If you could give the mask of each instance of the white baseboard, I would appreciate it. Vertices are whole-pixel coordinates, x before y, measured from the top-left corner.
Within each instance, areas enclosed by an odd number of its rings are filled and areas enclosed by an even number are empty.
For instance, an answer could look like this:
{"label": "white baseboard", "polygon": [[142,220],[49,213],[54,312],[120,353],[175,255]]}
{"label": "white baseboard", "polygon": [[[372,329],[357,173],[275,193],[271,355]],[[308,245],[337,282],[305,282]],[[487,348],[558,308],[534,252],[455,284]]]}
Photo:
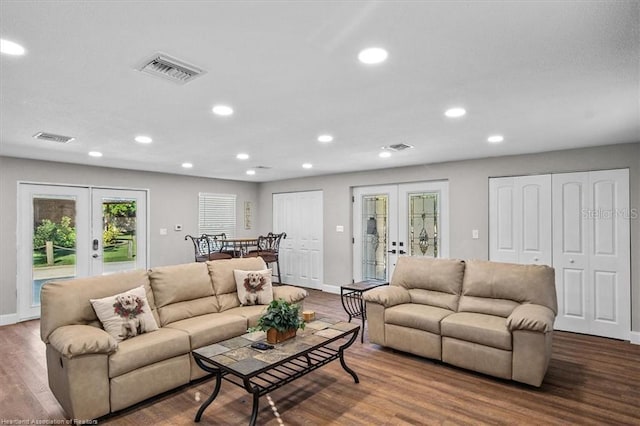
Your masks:
{"label": "white baseboard", "polygon": [[322,285],[322,291],[335,294],[340,294],[340,286],[332,285],[328,285],[324,284],[326,285]]}
{"label": "white baseboard", "polygon": [[630,333],[630,343],[640,345],[640,332],[632,331]]}
{"label": "white baseboard", "polygon": [[15,314],[10,314],[0,315],[0,326],[15,324],[18,322],[18,317],[17,313],[13,313]]}

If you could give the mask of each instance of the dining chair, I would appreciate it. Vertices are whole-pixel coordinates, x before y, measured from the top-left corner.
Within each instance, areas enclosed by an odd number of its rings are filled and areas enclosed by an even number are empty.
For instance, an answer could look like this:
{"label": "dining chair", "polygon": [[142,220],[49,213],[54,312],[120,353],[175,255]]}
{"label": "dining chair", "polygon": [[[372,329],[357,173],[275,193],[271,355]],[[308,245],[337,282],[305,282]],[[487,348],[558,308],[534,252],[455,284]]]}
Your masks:
{"label": "dining chair", "polygon": [[202,234],[208,239],[209,247],[209,260],[229,259],[233,257],[232,253],[226,252],[227,247],[224,241],[226,238],[226,233],[221,233],[219,234]]}
{"label": "dining chair", "polygon": [[261,257],[266,264],[276,263],[278,274],[278,283],[282,283],[280,266],[279,263],[279,248],[282,239],[286,239],[286,233],[284,232],[276,234],[270,231],[266,236],[261,235],[258,237],[257,248],[258,249],[249,251],[246,255],[246,257]]}
{"label": "dining chair", "polygon": [[229,259],[233,257],[228,253],[222,252],[225,246],[221,241],[225,234],[203,234],[199,237],[194,237],[190,235],[185,235],[185,240],[191,239],[194,247],[195,262],[205,262],[209,260]]}

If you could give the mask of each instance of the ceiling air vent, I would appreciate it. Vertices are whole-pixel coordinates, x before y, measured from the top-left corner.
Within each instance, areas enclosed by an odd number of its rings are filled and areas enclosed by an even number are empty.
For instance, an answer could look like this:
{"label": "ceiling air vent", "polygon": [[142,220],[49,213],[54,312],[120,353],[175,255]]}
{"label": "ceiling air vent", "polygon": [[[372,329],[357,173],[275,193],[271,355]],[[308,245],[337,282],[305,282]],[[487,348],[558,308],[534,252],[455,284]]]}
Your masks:
{"label": "ceiling air vent", "polygon": [[402,143],[398,143],[400,144],[395,144],[384,147],[384,149],[387,149],[393,151],[404,151],[402,150],[413,148],[413,146],[411,145],[406,144]]}
{"label": "ceiling air vent", "polygon": [[72,137],[43,132],[39,132],[32,136],[37,139],[42,140],[66,144],[74,140],[76,138]]}
{"label": "ceiling air vent", "polygon": [[139,71],[168,80],[181,85],[189,82],[207,72],[200,68],[170,56],[163,53],[157,53],[143,62],[141,66],[137,68]]}

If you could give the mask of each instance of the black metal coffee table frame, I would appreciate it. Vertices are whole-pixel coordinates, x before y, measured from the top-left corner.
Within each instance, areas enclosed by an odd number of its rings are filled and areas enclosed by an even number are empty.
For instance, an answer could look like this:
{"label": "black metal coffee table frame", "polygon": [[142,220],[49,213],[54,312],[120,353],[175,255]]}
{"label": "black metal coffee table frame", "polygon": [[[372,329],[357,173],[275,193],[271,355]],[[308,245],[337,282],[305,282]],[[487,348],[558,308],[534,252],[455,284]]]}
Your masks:
{"label": "black metal coffee table frame", "polygon": [[[205,410],[216,399],[221,387],[222,379],[243,388],[249,393],[253,395],[252,413],[249,425],[254,426],[257,419],[259,403],[259,398],[339,358],[343,369],[353,377],[355,383],[359,383],[359,379],[356,373],[346,365],[344,358],[344,351],[353,344],[357,337],[360,327],[354,328],[328,340],[261,369],[245,375],[238,372],[199,354],[195,350],[193,353],[196,364],[205,371],[215,374],[216,380],[215,388],[209,398],[203,402],[196,415],[195,422],[199,422]],[[337,348],[327,347],[331,343],[347,337],[352,334],[347,342]]]}

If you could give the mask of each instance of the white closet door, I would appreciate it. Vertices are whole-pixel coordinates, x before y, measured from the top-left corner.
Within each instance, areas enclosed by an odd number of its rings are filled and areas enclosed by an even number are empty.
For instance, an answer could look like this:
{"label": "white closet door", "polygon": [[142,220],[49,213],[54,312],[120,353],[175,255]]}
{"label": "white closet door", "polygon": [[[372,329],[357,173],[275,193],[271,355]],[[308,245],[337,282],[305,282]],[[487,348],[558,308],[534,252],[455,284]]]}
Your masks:
{"label": "white closet door", "polygon": [[282,269],[282,279],[284,283],[319,289],[323,286],[323,191],[310,191],[306,192],[273,194],[273,233],[287,232],[287,238],[281,241],[280,252],[280,265]]}
{"label": "white closet door", "polygon": [[581,332],[602,336],[629,340],[630,322],[630,218],[628,169],[553,175],[554,211],[554,262],[559,309],[555,327],[562,330]]}
{"label": "white closet door", "polygon": [[532,176],[493,178],[489,181],[490,197],[490,260],[505,262],[529,264],[544,264],[551,265],[552,261],[551,198],[551,175],[536,175]]}

